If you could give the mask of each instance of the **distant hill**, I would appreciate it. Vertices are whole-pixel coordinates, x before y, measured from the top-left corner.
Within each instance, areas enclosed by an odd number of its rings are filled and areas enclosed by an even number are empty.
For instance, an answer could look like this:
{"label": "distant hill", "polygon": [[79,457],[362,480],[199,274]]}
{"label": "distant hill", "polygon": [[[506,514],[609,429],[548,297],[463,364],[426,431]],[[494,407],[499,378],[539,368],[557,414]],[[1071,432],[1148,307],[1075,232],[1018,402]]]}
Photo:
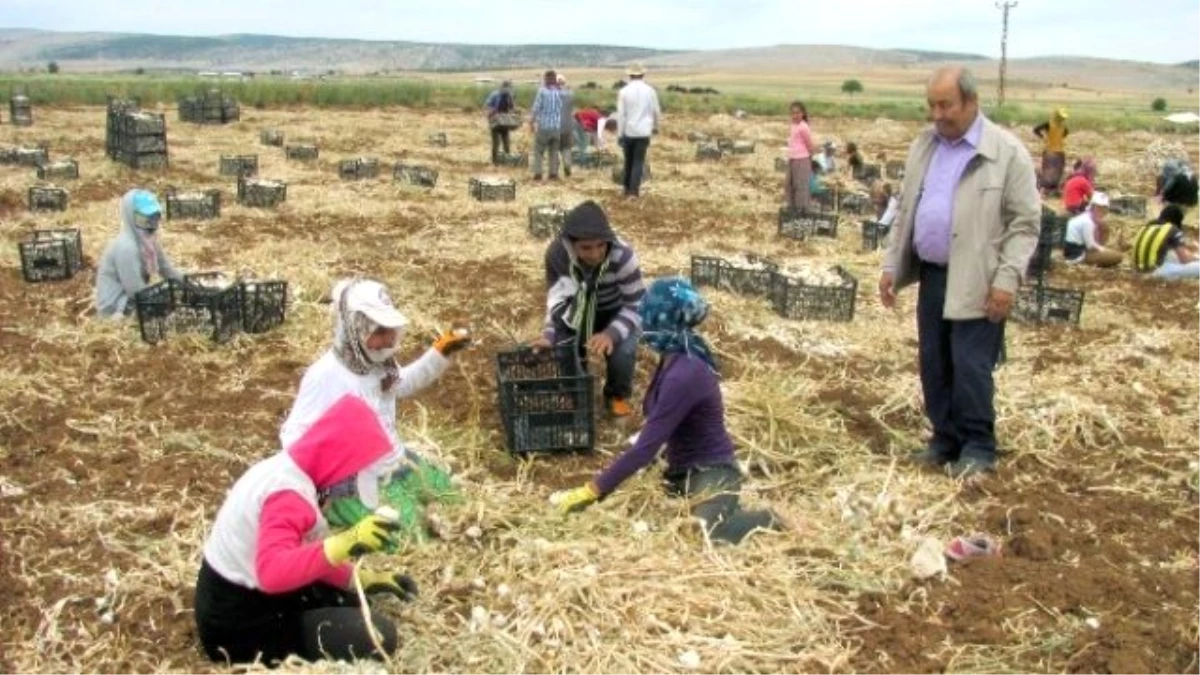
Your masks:
{"label": "distant hill", "polygon": [[[996,60],[978,55],[911,49],[879,49],[833,45],[783,45],[742,49],[679,51],[597,45],[478,45],[288,37],[250,34],[198,37],[112,33],[78,33],[0,28],[0,70],[44,69],[49,61],[57,61],[66,72],[146,70],[301,71],[310,73],[331,70],[352,74],[397,71],[490,71],[508,69],[615,67],[642,60],[654,68],[703,71],[797,73],[816,70],[862,73],[872,70],[919,72],[940,63],[967,63],[986,81],[998,70]],[[1195,87],[1197,61],[1174,65],[1063,56],[1009,60],[1009,75],[1013,80],[1040,87],[1167,92],[1182,92]]]}
{"label": "distant hill", "polygon": [[578,67],[612,66],[669,53],[662,50],[594,45],[481,45],[286,37],[247,34],[207,37],[90,33],[63,33],[17,29],[0,29],[0,69],[39,67],[53,60],[73,70],[115,70],[141,67],[153,69],[290,70],[335,70],[353,72],[392,70],[455,71],[494,68],[524,68],[563,65]]}
{"label": "distant hill", "polygon": [[661,55],[648,59],[648,63],[661,67],[678,67],[722,70],[827,68],[853,66],[897,66],[936,62],[961,61],[970,62],[986,60],[985,56],[913,50],[890,49],[886,50],[836,45],[779,45],[769,47],[681,52]]}
{"label": "distant hill", "polygon": [[1192,60],[1177,64],[1179,67],[1195,69],[1200,69],[1200,60]]}

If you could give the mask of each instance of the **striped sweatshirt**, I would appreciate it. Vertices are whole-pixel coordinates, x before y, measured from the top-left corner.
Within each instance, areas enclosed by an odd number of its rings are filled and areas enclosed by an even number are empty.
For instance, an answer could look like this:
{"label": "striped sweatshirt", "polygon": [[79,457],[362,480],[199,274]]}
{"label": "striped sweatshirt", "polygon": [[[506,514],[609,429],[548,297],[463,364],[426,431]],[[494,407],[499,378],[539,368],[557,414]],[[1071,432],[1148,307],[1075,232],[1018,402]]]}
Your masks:
{"label": "striped sweatshirt", "polygon": [[640,331],[639,303],[645,291],[639,260],[630,245],[614,237],[610,240],[607,264],[599,278],[595,278],[600,269],[585,270],[576,260],[569,241],[564,237],[553,241],[547,249],[545,256],[546,281],[548,290],[547,313],[542,335],[553,344],[569,337],[571,331],[565,318],[575,302],[580,280],[590,281],[596,295],[596,317],[594,325],[598,332],[606,332],[615,344]]}

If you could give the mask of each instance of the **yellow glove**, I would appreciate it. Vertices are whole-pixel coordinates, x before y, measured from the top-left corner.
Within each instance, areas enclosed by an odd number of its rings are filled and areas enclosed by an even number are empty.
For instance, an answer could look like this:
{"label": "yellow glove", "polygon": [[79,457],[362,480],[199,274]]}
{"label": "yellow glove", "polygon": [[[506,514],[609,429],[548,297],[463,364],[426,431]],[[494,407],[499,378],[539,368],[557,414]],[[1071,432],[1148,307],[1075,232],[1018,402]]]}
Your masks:
{"label": "yellow glove", "polygon": [[381,572],[359,569],[357,575],[366,594],[375,595],[387,593],[393,595],[403,601],[413,601],[418,594],[418,587],[414,580],[405,574],[386,572]]}
{"label": "yellow glove", "polygon": [[471,333],[469,329],[463,328],[456,328],[445,332],[435,341],[433,348],[443,355],[447,357],[469,346],[471,342]]}
{"label": "yellow glove", "polygon": [[583,510],[599,499],[600,494],[590,481],[581,487],[571,490],[562,495],[558,505],[559,510],[563,514],[568,514]]}
{"label": "yellow glove", "polygon": [[366,553],[379,551],[392,542],[391,534],[399,529],[399,524],[373,514],[365,517],[349,529],[326,538],[323,543],[324,552],[330,563],[336,565]]}

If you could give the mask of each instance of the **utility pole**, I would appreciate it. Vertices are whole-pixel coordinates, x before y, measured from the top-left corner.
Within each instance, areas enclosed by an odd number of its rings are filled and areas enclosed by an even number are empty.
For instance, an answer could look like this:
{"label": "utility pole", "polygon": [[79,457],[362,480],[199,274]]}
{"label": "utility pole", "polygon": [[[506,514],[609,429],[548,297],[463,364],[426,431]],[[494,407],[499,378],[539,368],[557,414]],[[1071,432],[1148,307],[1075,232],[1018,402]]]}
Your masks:
{"label": "utility pole", "polygon": [[1009,12],[1011,8],[1015,8],[1018,4],[1018,0],[1012,0],[1003,2],[995,2],[995,6],[1003,11],[1003,24],[1001,48],[1002,52],[999,69],[998,105],[1003,108],[1005,98],[1005,84],[1007,64],[1007,44]]}

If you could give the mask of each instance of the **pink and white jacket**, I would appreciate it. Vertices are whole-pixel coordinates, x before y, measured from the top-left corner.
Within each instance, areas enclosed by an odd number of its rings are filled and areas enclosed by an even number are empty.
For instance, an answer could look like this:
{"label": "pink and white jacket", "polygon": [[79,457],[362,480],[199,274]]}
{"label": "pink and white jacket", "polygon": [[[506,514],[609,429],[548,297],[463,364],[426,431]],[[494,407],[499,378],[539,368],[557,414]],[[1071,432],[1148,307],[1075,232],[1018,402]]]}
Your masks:
{"label": "pink and white jacket", "polygon": [[290,448],[252,466],[233,486],[222,505],[204,549],[204,558],[215,571],[230,582],[270,594],[290,592],[319,581],[344,589],[349,585],[352,572],[351,564],[332,565],[324,555],[323,540],[329,531],[318,504],[318,492],[352,476],[388,454],[392,445],[371,407],[355,396],[345,395],[332,405]]}

